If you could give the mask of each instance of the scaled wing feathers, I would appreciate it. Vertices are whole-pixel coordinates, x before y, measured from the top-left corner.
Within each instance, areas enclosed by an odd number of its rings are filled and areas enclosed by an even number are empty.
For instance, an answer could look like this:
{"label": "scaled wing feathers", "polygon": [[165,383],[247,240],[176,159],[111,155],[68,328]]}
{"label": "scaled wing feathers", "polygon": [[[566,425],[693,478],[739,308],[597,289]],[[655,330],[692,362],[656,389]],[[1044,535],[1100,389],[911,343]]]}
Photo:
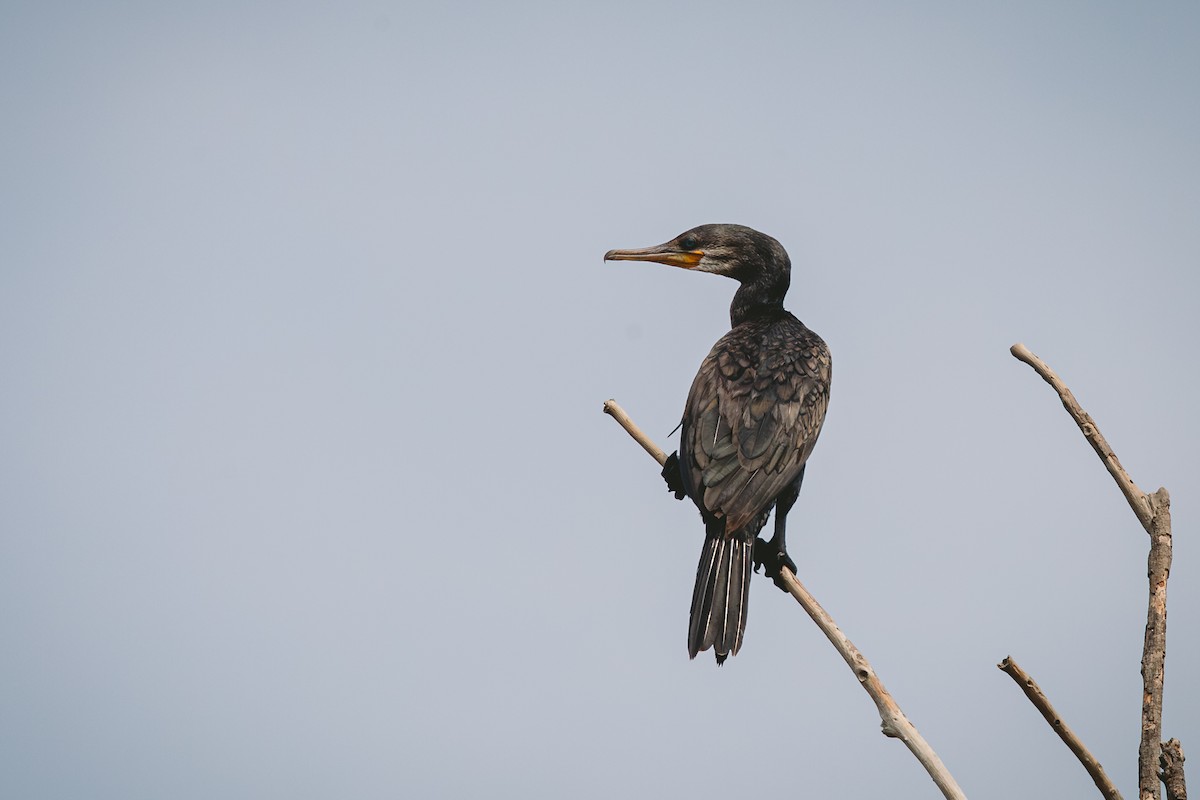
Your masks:
{"label": "scaled wing feathers", "polygon": [[717,342],[701,367],[690,392],[685,410],[680,455],[685,485],[708,514],[725,519],[727,532],[739,531],[757,517],[797,476],[813,449],[823,423],[829,397],[830,357],[825,343],[790,314],[782,320],[743,323]]}

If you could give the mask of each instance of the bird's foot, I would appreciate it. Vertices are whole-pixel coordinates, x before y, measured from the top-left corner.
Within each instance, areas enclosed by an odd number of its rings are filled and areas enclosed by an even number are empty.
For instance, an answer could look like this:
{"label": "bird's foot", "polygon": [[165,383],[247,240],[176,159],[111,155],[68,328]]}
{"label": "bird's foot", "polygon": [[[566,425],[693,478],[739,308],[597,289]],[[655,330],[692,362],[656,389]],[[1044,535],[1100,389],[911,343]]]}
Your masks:
{"label": "bird's foot", "polygon": [[681,472],[679,463],[678,452],[670,454],[665,462],[661,473],[668,486],[668,490],[673,493],[678,500],[682,500],[686,495],[683,485]]}
{"label": "bird's foot", "polygon": [[764,574],[772,579],[776,586],[787,592],[787,588],[781,577],[781,569],[786,566],[795,576],[797,569],[796,563],[787,555],[786,548],[777,543],[775,539],[768,541],[756,537],[753,547],[754,568],[756,573],[760,567],[764,568]]}

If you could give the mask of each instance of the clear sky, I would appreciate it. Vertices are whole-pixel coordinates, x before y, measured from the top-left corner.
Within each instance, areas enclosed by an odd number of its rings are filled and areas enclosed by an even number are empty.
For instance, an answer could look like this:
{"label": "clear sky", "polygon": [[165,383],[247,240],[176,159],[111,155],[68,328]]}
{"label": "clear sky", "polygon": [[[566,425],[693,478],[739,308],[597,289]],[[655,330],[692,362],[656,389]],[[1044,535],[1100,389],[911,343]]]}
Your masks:
{"label": "clear sky", "polygon": [[1088,777],[996,663],[1011,653],[1039,682],[1127,796],[1135,795],[1147,536],[1049,388],[1006,350],[1021,340],[1062,374],[1144,490],[1171,489],[1177,542],[1170,594],[1165,730],[1200,755],[1200,587],[1197,348],[1200,343],[1200,11],[1191,3],[45,3],[6,3],[0,27],[0,796],[18,798],[765,797],[934,797],[935,788],[901,744],[880,736],[875,709],[840,659],[791,599],[757,579],[743,652],[723,667],[686,657],[686,621],[702,530],[696,510],[669,498],[650,460],[600,410],[614,396],[666,448],[697,364],[727,327],[732,281],[649,264],[601,263],[606,249],[652,245],[702,222],[742,222],[779,238],[794,260],[790,308],[829,342],[834,359],[831,411],[788,530],[801,577],[866,655],[971,798],[1094,796]]}

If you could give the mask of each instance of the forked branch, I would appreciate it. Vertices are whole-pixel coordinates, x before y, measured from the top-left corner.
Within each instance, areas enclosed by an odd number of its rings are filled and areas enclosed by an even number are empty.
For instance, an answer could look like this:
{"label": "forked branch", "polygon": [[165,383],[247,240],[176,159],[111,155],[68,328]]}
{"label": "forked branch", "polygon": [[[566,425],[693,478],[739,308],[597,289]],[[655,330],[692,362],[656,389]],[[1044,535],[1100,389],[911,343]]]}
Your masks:
{"label": "forked branch", "polygon": [[[1148,561],[1149,597],[1142,666],[1143,686],[1142,733],[1139,749],[1139,800],[1156,800],[1160,797],[1158,767],[1163,745],[1161,741],[1162,699],[1164,675],[1166,620],[1166,592],[1172,554],[1172,540],[1169,495],[1164,487],[1151,494],[1143,493],[1130,477],[1092,419],[1082,408],[1066,385],[1046,364],[1019,342],[1009,349],[1013,356],[1032,367],[1056,391],[1065,407],[1112,476],[1151,539]],[[1182,758],[1177,769],[1179,786],[1183,784]]]}
{"label": "forked branch", "polygon": [[[781,577],[788,590],[831,642],[849,666],[864,689],[875,703],[881,717],[882,731],[886,736],[900,739],[916,757],[948,800],[965,800],[965,796],[939,757],[909,721],[884,686],[867,660],[842,632],[830,616],[787,567],[782,567]],[[611,416],[662,466],[667,455],[649,439],[613,399],[604,403],[604,411]]]}

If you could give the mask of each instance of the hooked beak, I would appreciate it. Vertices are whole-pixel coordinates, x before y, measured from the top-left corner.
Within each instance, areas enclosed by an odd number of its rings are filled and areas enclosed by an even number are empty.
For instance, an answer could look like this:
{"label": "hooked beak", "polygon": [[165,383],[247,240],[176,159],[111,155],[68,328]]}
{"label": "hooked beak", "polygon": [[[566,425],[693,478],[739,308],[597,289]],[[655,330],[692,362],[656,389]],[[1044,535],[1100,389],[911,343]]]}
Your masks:
{"label": "hooked beak", "polygon": [[619,260],[645,261],[660,263],[687,269],[695,269],[703,258],[704,252],[700,250],[680,250],[665,244],[646,248],[634,249],[618,249],[608,251],[604,257],[604,261]]}

